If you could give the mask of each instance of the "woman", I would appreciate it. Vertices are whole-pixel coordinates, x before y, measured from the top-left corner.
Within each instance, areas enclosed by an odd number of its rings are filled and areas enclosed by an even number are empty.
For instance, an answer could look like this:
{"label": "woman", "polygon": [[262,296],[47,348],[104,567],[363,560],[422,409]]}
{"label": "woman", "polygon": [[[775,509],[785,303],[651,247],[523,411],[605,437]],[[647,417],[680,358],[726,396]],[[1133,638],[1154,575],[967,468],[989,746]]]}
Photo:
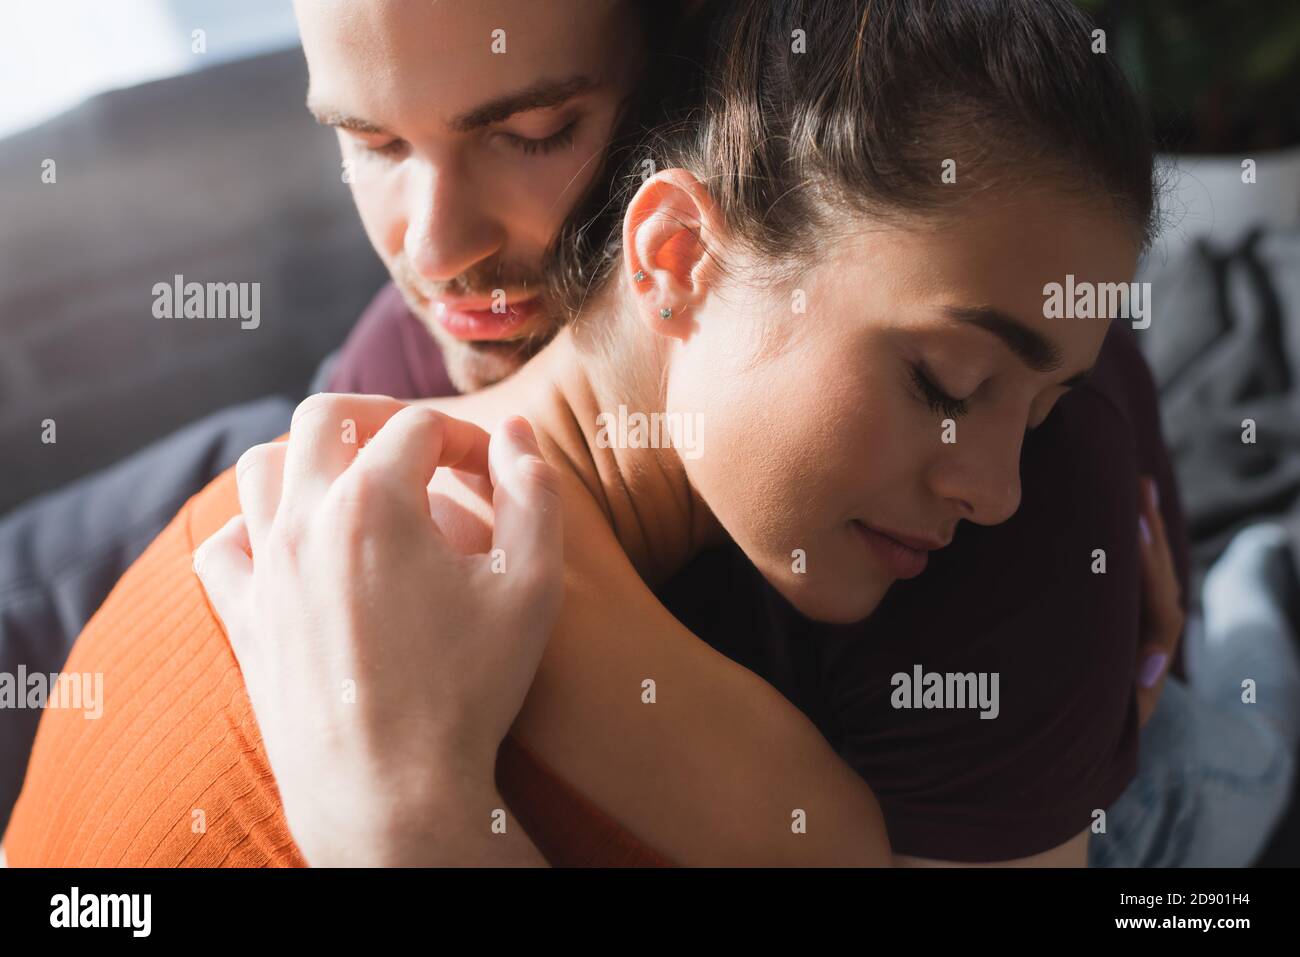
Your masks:
{"label": "woman", "polygon": [[[554,464],[565,538],[565,605],[521,712],[504,690],[499,711],[411,733],[406,746],[447,755],[437,779],[412,782],[441,827],[406,820],[442,846],[496,808],[490,757],[513,719],[512,738],[652,848],[678,863],[886,863],[890,855],[873,797],[800,714],[764,683],[699,644],[649,592],[703,545],[730,538],[795,609],[821,621],[852,621],[871,613],[894,580],[916,574],[963,520],[995,525],[1017,509],[1020,440],[1092,366],[1108,324],[1044,320],[1042,290],[1050,282],[1125,282],[1132,273],[1152,212],[1150,156],[1119,74],[1087,50],[1086,24],[1065,5],[1009,4],[999,10],[947,10],[921,21],[907,3],[867,11],[812,1],[773,10],[741,3],[724,24],[718,78],[701,122],[667,132],[655,148],[661,169],[629,201],[620,256],[609,259],[578,321],[508,384],[437,407],[480,426],[520,412],[534,423],[543,455]],[[190,744],[249,787],[223,789],[226,842],[179,842],[165,831],[154,847],[278,861],[289,842],[284,831],[259,832],[238,809],[251,802],[257,823],[279,812],[265,769],[221,750],[220,726]],[[375,505],[363,471],[346,469],[345,426],[327,399],[302,408],[294,432],[308,437],[285,461],[286,502],[303,513],[304,456],[331,456],[349,478],[319,491],[358,521]],[[373,456],[401,464],[406,502],[437,464],[481,465],[481,436],[437,418],[402,412]],[[488,485],[439,470],[430,488],[432,514],[455,551],[487,554],[494,544]],[[702,448],[646,448],[642,437],[602,444],[602,417],[624,409],[701,423]],[[56,846],[30,822],[52,764],[40,746],[7,846],[16,863]],[[194,763],[163,761],[170,792],[127,781],[143,834],[163,805],[195,803]],[[218,681],[199,670],[210,695],[242,693],[207,622],[194,624]],[[1178,629],[1177,603],[1167,589],[1156,596],[1159,630]],[[506,802],[523,818],[536,795],[504,786]],[[224,730],[249,741],[251,717],[242,706]],[[541,576],[540,562],[518,561],[504,548],[505,567]],[[83,638],[83,668],[112,639]],[[199,527],[212,526],[221,502],[205,495]],[[394,410],[353,425],[365,441]],[[401,715],[401,697],[379,703],[381,719]],[[55,807],[50,830],[85,810]],[[254,553],[265,530],[246,507]],[[430,552],[421,573],[438,574],[448,563]],[[483,702],[467,694],[452,707],[477,714]],[[796,29],[808,39],[809,60],[788,41]],[[440,428],[453,440],[442,458],[432,440]],[[522,696],[528,675],[499,677]]]}

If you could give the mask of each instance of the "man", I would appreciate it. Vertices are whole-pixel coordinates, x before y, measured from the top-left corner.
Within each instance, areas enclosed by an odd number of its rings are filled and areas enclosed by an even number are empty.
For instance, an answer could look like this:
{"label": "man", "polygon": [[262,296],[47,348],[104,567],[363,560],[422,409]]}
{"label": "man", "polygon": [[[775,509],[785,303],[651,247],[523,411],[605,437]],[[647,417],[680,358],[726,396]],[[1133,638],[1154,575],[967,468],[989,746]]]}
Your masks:
{"label": "man", "polygon": [[[543,294],[542,260],[569,213],[594,180],[625,103],[637,87],[646,59],[640,40],[652,27],[634,3],[607,2],[564,6],[490,3],[456,13],[465,22],[453,33],[411,36],[386,25],[402,16],[392,4],[335,5],[327,15],[307,5],[300,9],[300,28],[314,60],[308,106],[319,122],[335,127],[363,225],[407,303],[437,341],[453,383],[460,390],[481,388],[515,371],[548,337],[556,319]],[[365,90],[346,87],[339,64],[349,56],[349,32],[370,25],[394,38],[389,53],[397,63],[424,58],[440,60],[434,88],[404,72],[373,74]],[[562,22],[583,22],[584,30],[555,30]]]}
{"label": "man", "polygon": [[[1128,334],[1116,328],[1107,339],[1096,387],[1066,400],[1025,450],[1025,504],[1012,523],[959,537],[929,574],[894,595],[876,619],[847,633],[806,629],[727,552],[707,554],[664,590],[664,598],[685,624],[769,680],[804,710],[881,797],[897,852],[930,861],[1083,863],[1088,811],[1108,806],[1133,775],[1138,720],[1132,704],[1138,596],[1134,556],[1112,558],[1116,571],[1079,601],[1079,581],[1037,561],[1045,537],[1059,555],[1084,549],[1095,529],[1061,510],[1055,494],[1091,495],[1111,521],[1132,523],[1133,475],[1155,473],[1181,576],[1186,577],[1185,540],[1172,479],[1154,421],[1154,397]],[[388,363],[420,391],[439,388],[431,341],[440,346],[450,384],[474,389],[510,374],[542,344],[558,319],[543,290],[547,253],[574,205],[590,195],[600,207],[602,157],[619,122],[621,106],[641,80],[655,18],[648,5],[627,2],[530,4],[507,0],[454,8],[379,0],[345,5],[304,0],[297,5],[305,43],[314,52],[309,108],[337,130],[362,221],[399,292],[383,294],[342,352],[331,388],[367,387],[400,395],[365,373]],[[877,634],[917,636],[934,648],[925,669],[950,672],[934,639],[954,632],[1014,655],[1043,654],[1042,635],[1053,636],[1046,676],[1033,704],[1069,703],[1064,719],[1047,723],[1032,708],[1004,709],[1001,722],[914,724],[899,734],[881,726],[879,704],[863,701],[864,678],[918,659],[916,651],[872,642]],[[704,605],[691,583],[703,574],[737,581],[735,606]],[[361,29],[387,38],[380,62],[361,61],[349,38]],[[1099,666],[1080,669],[1083,645]],[[970,729],[993,725],[998,731],[973,739]],[[261,438],[284,431],[285,414]],[[1063,625],[1059,608],[1080,611]],[[976,753],[982,772],[967,768]]]}
{"label": "man", "polygon": [[[440,89],[403,90],[397,80],[365,110],[339,111],[328,86],[314,88],[311,106],[318,119],[337,129],[346,169],[366,229],[396,283],[380,293],[344,349],[332,381],[328,359],[309,391],[381,391],[404,399],[483,387],[511,373],[539,348],[560,320],[541,290],[545,254],[571,209],[598,178],[619,122],[633,123],[641,76],[679,18],[678,4],[638,0],[537,4],[497,0],[462,10],[440,9],[442,43],[429,45],[429,32],[407,37],[402,58],[438,56],[448,67]],[[287,429],[294,403],[269,397],[214,414],[110,468],[17,510],[0,522],[0,672],[51,672],[61,666],[74,639],[118,579],[186,501],[248,448]],[[9,710],[0,724],[0,829],[18,794],[39,711]],[[417,159],[396,157],[405,146],[373,121],[395,96],[403,97],[404,116],[418,116],[431,148]],[[336,5],[334,26],[345,35],[352,19],[393,17],[394,4]],[[486,60],[465,55],[488,49]]]}

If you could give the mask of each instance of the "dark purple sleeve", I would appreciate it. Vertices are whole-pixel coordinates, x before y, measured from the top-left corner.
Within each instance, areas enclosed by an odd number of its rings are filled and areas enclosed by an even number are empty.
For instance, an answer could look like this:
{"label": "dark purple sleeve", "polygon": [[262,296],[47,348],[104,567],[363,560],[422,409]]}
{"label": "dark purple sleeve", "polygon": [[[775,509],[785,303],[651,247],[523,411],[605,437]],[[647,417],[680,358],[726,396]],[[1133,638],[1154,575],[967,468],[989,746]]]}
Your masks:
{"label": "dark purple sleeve", "polygon": [[390,282],[376,295],[343,345],[329,375],[328,391],[337,392],[388,395],[402,400],[452,395],[456,392],[447,376],[439,347],[423,324],[409,309],[397,288]]}
{"label": "dark purple sleeve", "polygon": [[[1155,473],[1162,481],[1162,506],[1184,583],[1187,571],[1186,535],[1158,423],[1151,377],[1127,330],[1112,327],[1092,382],[1064,397],[1044,425],[1027,436],[1022,459],[1022,505],[1011,521],[989,528],[963,524],[952,546],[934,555],[925,575],[896,585],[867,624],[835,631],[818,653],[814,720],[872,787],[882,805],[895,853],[962,862],[996,862],[1029,856],[1058,846],[1092,825],[1094,810],[1107,808],[1122,792],[1136,771],[1138,728],[1134,694],[1141,594],[1137,523],[1138,474]],[[999,714],[982,720],[977,710],[893,708],[891,676],[919,666],[926,672],[999,673]],[[1098,572],[1097,549],[1105,552],[1105,572]]]}
{"label": "dark purple sleeve", "polygon": [[[1140,473],[1156,478],[1160,499],[1160,508],[1179,583],[1180,601],[1185,614],[1193,606],[1190,590],[1191,560],[1190,540],[1179,490],[1172,462],[1163,437],[1157,388],[1151,370],[1136,344],[1135,333],[1118,322],[1111,330],[1106,344],[1110,382],[1102,382],[1101,387],[1125,412],[1137,441],[1138,468]],[[1179,678],[1184,678],[1183,646],[1180,640],[1172,670]]]}

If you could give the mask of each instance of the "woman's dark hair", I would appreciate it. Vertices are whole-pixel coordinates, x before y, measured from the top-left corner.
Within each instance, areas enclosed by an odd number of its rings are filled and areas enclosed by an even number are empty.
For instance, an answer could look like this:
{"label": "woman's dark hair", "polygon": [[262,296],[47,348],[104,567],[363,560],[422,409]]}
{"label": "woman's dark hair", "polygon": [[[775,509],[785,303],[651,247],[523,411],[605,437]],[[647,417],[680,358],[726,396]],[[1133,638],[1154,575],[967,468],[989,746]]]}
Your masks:
{"label": "woman's dark hair", "polygon": [[[681,166],[706,182],[730,231],[755,251],[779,262],[809,257],[843,212],[880,216],[937,215],[990,186],[1026,187],[1046,183],[1110,204],[1146,243],[1156,214],[1152,148],[1146,117],[1111,53],[1095,52],[1094,24],[1068,0],[731,0],[705,9],[678,32],[676,55],[658,57],[652,84],[661,100],[661,124],[625,155],[614,194],[594,199],[577,212],[553,253],[559,301],[575,308],[615,261],[623,206],[642,179],[640,162],[649,157],[658,169]],[[955,182],[944,182],[945,160],[954,160]]]}

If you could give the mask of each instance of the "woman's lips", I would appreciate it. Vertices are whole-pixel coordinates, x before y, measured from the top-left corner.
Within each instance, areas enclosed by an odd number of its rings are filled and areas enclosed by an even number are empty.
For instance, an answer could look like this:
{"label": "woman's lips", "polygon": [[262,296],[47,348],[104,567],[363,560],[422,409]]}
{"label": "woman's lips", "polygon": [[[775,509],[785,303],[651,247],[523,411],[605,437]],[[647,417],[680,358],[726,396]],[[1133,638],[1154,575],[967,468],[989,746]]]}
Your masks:
{"label": "woman's lips", "polygon": [[899,541],[856,520],[852,524],[872,550],[898,579],[909,579],[921,574],[927,566],[929,552],[908,546]]}
{"label": "woman's lips", "polygon": [[507,303],[504,312],[496,312],[486,303],[434,299],[431,303],[436,321],[450,335],[463,341],[497,341],[516,337],[525,331],[525,327],[539,314],[539,302],[536,296],[530,299]]}

